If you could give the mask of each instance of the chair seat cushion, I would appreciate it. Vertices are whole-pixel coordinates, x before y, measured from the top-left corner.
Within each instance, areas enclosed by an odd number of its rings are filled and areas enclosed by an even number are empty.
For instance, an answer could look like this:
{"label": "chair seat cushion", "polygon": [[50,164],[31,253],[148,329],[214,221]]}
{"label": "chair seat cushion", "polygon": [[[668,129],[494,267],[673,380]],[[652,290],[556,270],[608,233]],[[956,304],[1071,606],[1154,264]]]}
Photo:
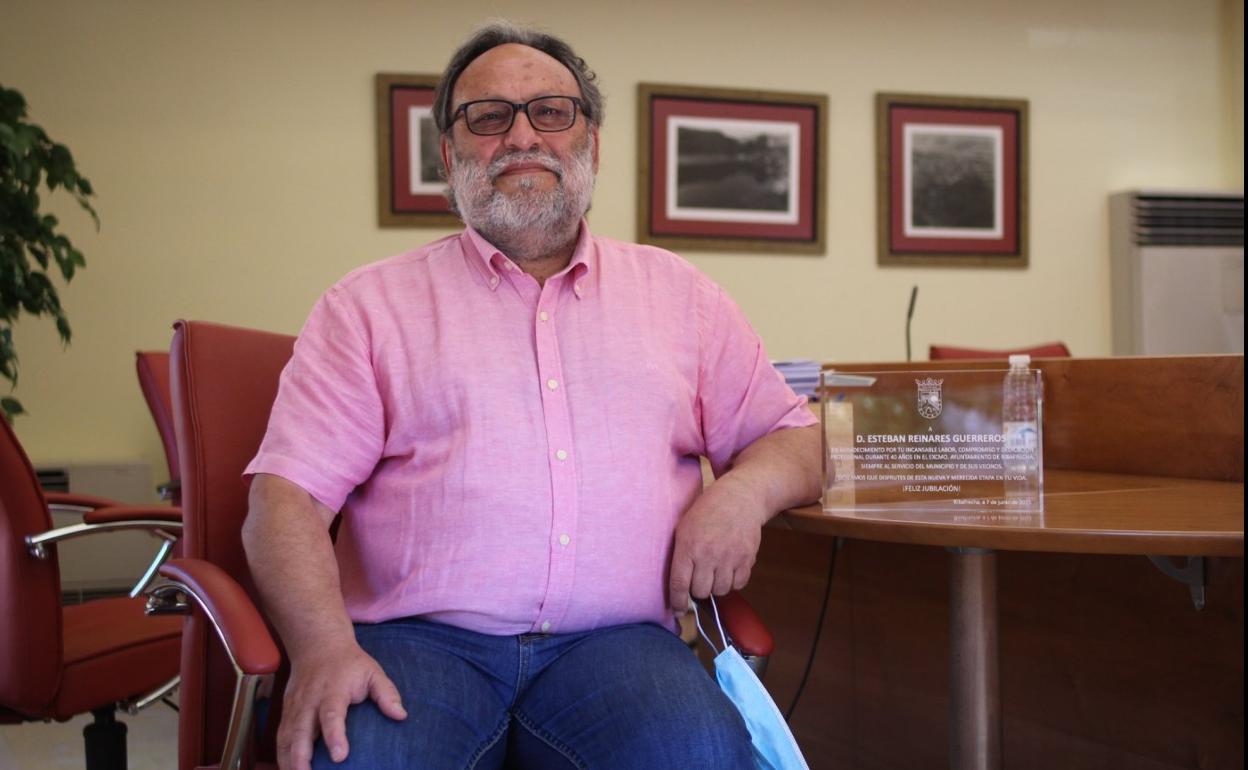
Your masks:
{"label": "chair seat cushion", "polygon": [[66,606],[63,613],[64,665],[62,681],[53,709],[53,718],[65,719],[101,706],[149,692],[178,674],[180,642],[183,620],[180,616],[145,616],[143,598],[118,597],[91,601],[80,605]]}

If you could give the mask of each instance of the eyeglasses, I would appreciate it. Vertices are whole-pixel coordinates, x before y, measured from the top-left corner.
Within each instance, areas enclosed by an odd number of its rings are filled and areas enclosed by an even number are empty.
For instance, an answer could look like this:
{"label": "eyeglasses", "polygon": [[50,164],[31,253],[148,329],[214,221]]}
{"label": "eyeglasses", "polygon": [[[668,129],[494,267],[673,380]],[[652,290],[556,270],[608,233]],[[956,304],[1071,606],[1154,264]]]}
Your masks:
{"label": "eyeglasses", "polygon": [[561,132],[569,129],[574,125],[578,106],[583,110],[583,102],[578,98],[566,96],[543,96],[521,103],[514,103],[504,100],[479,100],[467,102],[459,106],[452,120],[452,125],[462,115],[470,132],[477,135],[486,136],[504,134],[510,130],[519,111],[525,112],[532,127],[539,132]]}

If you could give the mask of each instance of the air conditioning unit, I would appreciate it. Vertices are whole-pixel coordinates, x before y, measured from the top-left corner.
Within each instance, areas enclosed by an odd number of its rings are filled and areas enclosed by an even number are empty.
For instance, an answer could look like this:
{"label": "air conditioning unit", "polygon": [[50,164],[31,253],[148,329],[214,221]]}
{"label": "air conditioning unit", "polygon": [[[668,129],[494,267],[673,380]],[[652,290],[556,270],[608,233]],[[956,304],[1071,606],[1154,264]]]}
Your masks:
{"label": "air conditioning unit", "polygon": [[1244,352],[1244,202],[1243,193],[1134,191],[1110,195],[1111,288],[1113,349],[1114,355],[1157,355]]}
{"label": "air conditioning unit", "polygon": [[[156,538],[143,532],[114,532],[67,540],[56,546],[60,568],[63,598],[68,602],[94,597],[125,594],[143,572],[160,545]],[[120,462],[116,463],[42,463],[35,468],[39,482],[45,491],[69,492],[103,497],[130,504],[155,504],[150,468],[146,463]],[[80,513],[52,510],[53,526],[60,527],[82,522]]]}

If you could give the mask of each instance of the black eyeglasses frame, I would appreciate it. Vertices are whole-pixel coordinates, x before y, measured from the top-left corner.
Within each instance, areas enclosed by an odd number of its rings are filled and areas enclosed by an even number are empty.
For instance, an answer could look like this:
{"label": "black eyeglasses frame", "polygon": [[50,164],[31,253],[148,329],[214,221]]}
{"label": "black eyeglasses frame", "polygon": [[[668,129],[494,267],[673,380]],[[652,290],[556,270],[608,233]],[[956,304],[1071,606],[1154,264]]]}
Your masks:
{"label": "black eyeglasses frame", "polygon": [[[505,99],[482,99],[465,102],[457,106],[450,123],[451,127],[461,117],[465,117],[465,125],[472,134],[479,136],[494,136],[504,134],[511,130],[517,116],[520,112],[524,112],[534,130],[543,133],[557,133],[569,130],[575,125],[578,112],[584,115],[584,102],[581,98],[556,94],[552,94],[536,97],[525,102],[511,102]],[[567,127],[558,129],[549,129],[541,128],[534,123],[528,111],[529,104],[552,98],[569,99],[573,105],[571,121]],[[466,115],[466,110],[473,105],[483,103],[506,104],[512,109],[511,117],[505,128],[496,132],[482,133],[474,130]]]}

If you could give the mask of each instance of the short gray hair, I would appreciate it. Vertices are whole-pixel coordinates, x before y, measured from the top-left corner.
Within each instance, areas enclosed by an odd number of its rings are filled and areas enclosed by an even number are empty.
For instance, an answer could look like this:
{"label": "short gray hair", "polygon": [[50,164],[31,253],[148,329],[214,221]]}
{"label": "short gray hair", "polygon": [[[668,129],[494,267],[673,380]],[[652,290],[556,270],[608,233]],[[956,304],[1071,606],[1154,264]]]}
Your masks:
{"label": "short gray hair", "polygon": [[453,117],[451,97],[456,82],[465,69],[479,56],[496,47],[506,44],[520,44],[536,49],[556,59],[573,74],[581,91],[582,111],[590,125],[601,126],[604,115],[604,98],[596,83],[597,76],[566,42],[552,35],[530,28],[526,28],[504,20],[494,20],[482,26],[454,53],[435,90],[433,109],[434,120],[440,133],[449,133]]}

